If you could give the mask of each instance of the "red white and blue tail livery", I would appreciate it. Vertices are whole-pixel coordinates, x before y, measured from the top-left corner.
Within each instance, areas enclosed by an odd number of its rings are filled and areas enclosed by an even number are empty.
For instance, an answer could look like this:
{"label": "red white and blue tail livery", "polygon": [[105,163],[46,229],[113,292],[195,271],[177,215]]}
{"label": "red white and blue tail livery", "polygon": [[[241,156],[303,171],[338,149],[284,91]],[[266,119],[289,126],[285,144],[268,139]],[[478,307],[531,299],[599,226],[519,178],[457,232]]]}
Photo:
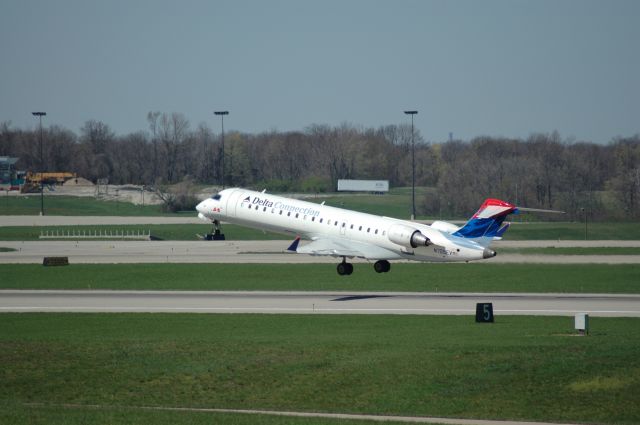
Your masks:
{"label": "red white and blue tail livery", "polygon": [[490,238],[501,237],[508,228],[510,223],[506,223],[503,227],[503,222],[509,214],[518,214],[518,208],[511,204],[497,199],[486,199],[480,208],[467,223],[452,235],[472,239]]}

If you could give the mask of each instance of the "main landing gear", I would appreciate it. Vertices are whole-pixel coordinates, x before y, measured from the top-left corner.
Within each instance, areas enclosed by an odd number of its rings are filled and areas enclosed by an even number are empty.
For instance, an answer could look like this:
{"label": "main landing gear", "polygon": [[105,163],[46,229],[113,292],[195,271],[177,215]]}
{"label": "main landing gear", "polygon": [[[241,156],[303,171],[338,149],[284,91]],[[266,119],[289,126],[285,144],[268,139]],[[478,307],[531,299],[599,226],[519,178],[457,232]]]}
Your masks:
{"label": "main landing gear", "polygon": [[[337,265],[337,271],[340,276],[346,275],[351,275],[353,271],[353,264],[346,262],[346,257],[343,257],[342,262]],[[390,268],[390,263],[386,260],[378,260],[374,265],[374,270],[378,273],[384,273],[389,272]]]}
{"label": "main landing gear", "polygon": [[384,273],[389,272],[390,268],[390,263],[386,260],[380,260],[375,263],[374,264],[374,270],[378,273]]}
{"label": "main landing gear", "polygon": [[205,235],[204,238],[206,240],[225,240],[225,236],[221,231],[220,223],[217,219],[213,221],[213,225],[212,232],[210,233]]}
{"label": "main landing gear", "polygon": [[338,274],[342,276],[343,275],[351,275],[353,271],[353,266],[351,263],[347,263],[346,261],[346,257],[343,257],[343,261],[342,262],[338,264],[337,269]]}

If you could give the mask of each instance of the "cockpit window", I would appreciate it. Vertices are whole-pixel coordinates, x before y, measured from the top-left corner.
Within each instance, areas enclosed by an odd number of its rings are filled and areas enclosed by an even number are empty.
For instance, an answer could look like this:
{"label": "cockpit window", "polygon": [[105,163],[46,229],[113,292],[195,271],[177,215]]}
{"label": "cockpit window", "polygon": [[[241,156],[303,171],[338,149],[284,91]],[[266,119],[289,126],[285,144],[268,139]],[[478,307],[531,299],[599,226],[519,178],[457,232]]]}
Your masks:
{"label": "cockpit window", "polygon": [[220,194],[216,194],[212,196],[211,199],[215,200],[219,200],[221,199],[221,195]]}

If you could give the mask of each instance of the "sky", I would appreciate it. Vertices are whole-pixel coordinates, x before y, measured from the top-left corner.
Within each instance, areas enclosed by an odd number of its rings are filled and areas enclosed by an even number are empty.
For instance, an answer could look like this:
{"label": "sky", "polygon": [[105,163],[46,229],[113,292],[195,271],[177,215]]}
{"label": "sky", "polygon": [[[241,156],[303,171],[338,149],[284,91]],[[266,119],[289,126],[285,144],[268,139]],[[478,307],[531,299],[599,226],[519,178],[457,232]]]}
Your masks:
{"label": "sky", "polygon": [[418,110],[414,124],[427,141],[445,141],[452,132],[455,139],[468,140],[479,135],[526,138],[533,133],[559,132],[563,139],[600,143],[640,133],[640,37],[637,30],[640,1],[540,0],[460,0],[444,1],[414,0],[276,0],[180,1],[2,0],[0,8],[0,121],[25,129],[37,126],[31,111],[47,111],[43,125],[59,125],[77,132],[86,120],[101,120],[119,135],[146,129],[148,111],[184,113],[194,129],[202,122],[218,132],[221,125],[213,110],[229,110],[224,129],[244,132],[299,131],[312,124],[350,124],[367,127],[411,122],[404,109]]}

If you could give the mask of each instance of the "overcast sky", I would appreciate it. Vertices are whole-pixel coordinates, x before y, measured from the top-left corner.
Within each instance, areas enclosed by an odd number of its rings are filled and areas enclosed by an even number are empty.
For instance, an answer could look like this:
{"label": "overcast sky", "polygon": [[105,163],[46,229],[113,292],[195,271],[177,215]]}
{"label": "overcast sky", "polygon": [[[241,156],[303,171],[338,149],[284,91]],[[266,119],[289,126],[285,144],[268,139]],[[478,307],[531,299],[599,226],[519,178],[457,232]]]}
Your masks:
{"label": "overcast sky", "polygon": [[313,122],[334,125],[346,122],[367,127],[410,122],[402,110],[418,109],[415,124],[429,142],[447,140],[449,132],[463,141],[481,135],[527,138],[531,133],[559,131],[563,138],[605,143],[616,137],[640,133],[640,1],[516,0],[492,1],[326,0],[134,1],[2,0],[0,8],[0,121],[11,121],[14,127],[31,128],[36,124],[31,111],[46,110],[45,125],[56,124],[77,131],[87,119],[105,121],[118,134],[147,129],[146,116],[148,111],[181,112],[190,120],[192,128],[204,121],[218,133],[220,121],[212,116],[213,109],[229,109],[224,128],[250,132],[302,130]]}

